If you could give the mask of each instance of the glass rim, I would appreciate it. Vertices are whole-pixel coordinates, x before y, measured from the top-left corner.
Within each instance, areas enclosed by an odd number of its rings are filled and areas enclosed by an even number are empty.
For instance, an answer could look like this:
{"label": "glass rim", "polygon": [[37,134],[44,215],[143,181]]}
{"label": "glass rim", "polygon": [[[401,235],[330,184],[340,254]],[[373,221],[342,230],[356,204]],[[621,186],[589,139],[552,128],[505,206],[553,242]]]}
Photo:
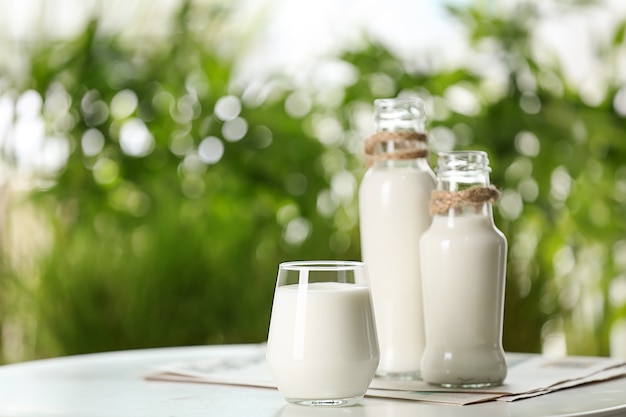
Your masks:
{"label": "glass rim", "polygon": [[488,158],[488,152],[481,150],[450,150],[448,151],[443,151],[437,152],[437,156],[448,157],[473,156],[477,156],[481,157]]}
{"label": "glass rim", "polygon": [[387,108],[388,107],[395,108],[399,106],[408,105],[413,105],[422,109],[425,105],[424,101],[421,97],[415,96],[402,96],[404,97],[384,98],[378,98],[374,100],[375,107]]}
{"label": "glass rim", "polygon": [[424,100],[419,97],[407,96],[408,97],[388,98],[383,98],[375,99],[374,102],[375,118],[378,120],[388,120],[400,118],[406,120],[411,120],[417,118],[423,122],[426,116]]}
{"label": "glass rim", "polygon": [[437,165],[435,170],[440,176],[459,175],[466,175],[478,171],[482,171],[491,172],[489,157],[487,151],[477,150],[455,150],[451,151],[443,151],[437,153]]}
{"label": "glass rim", "polygon": [[290,261],[279,263],[279,270],[288,270],[295,271],[303,269],[306,269],[310,271],[342,271],[356,269],[365,269],[365,263],[361,261],[330,260],[308,260],[306,261]]}

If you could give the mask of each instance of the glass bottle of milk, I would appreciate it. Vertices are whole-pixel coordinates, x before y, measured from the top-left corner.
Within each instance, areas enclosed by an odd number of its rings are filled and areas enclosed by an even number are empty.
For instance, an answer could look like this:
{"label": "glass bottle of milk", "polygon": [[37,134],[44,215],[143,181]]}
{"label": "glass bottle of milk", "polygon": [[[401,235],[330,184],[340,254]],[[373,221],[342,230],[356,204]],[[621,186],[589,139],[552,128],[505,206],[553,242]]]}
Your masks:
{"label": "glass bottle of milk", "polygon": [[505,379],[507,370],[502,343],[502,334],[507,242],[502,232],[495,227],[491,206],[498,198],[499,193],[490,183],[490,169],[487,153],[480,151],[439,152],[436,172],[438,177],[437,190],[433,192],[431,202],[432,224],[421,239],[421,258],[428,260],[422,266],[426,344],[422,362],[422,375],[425,382],[446,387],[476,388],[500,385]]}
{"label": "glass bottle of milk", "polygon": [[380,348],[380,360],[377,375],[406,379],[420,379],[420,366],[424,345],[422,294],[420,272],[419,239],[431,222],[428,206],[431,191],[435,188],[435,175],[427,161],[428,149],[425,128],[425,113],[423,101],[417,98],[375,99],[375,122],[376,132],[365,143],[365,155],[370,165],[361,182],[359,192],[359,207],[362,259],[367,264]]}

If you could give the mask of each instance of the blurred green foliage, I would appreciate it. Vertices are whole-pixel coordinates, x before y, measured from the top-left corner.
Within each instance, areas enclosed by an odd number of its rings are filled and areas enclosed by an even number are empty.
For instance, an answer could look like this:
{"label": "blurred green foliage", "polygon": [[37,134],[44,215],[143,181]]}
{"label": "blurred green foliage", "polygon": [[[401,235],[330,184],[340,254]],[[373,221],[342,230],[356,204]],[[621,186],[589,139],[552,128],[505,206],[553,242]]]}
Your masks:
{"label": "blurred green foliage", "polygon": [[[265,339],[278,262],[293,259],[360,259],[356,190],[365,166],[359,154],[375,98],[411,94],[422,96],[429,106],[432,149],[474,148],[488,151],[493,169],[492,182],[503,190],[496,222],[508,237],[510,246],[504,335],[506,350],[537,352],[552,338],[564,334],[570,354],[608,354],[612,324],[626,316],[626,299],[611,297],[617,283],[626,281],[626,152],[624,113],[616,112],[615,99],[625,90],[613,73],[599,102],[588,105],[577,86],[569,85],[557,61],[539,62],[533,53],[532,32],[540,16],[537,7],[526,3],[508,17],[494,15],[478,7],[448,8],[466,26],[474,58],[485,64],[440,70],[414,69],[374,39],[332,58],[333,66],[352,75],[348,83],[338,86],[303,85],[279,73],[261,85],[238,85],[233,82],[238,48],[225,52],[227,10],[184,2],[175,20],[169,42],[132,44],[100,32],[96,19],[72,42],[35,45],[29,74],[5,92],[16,96],[32,89],[42,97],[47,134],[66,138],[70,150],[66,165],[58,172],[38,172],[34,191],[10,208],[33,207],[46,234],[44,250],[33,251],[29,269],[11,262],[11,247],[3,248],[0,309],[11,329],[21,326],[21,359],[117,349],[211,343],[259,342]],[[624,23],[602,52],[605,58],[624,43]],[[454,96],[471,97],[470,106],[456,106]],[[493,69],[503,76],[498,88],[493,89]],[[3,148],[6,163],[15,162],[9,148]],[[128,130],[143,140],[127,142]]]}

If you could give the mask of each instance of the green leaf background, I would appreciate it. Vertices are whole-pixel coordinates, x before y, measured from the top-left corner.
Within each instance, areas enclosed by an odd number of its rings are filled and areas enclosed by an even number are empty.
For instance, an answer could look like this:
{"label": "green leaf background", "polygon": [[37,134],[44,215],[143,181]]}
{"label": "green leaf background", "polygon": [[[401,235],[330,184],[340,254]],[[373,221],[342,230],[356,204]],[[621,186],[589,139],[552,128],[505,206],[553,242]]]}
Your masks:
{"label": "green leaf background", "polygon": [[[64,42],[38,42],[30,48],[28,73],[1,78],[0,93],[15,103],[27,92],[41,97],[47,136],[64,138],[70,152],[66,163],[58,173],[38,172],[29,178],[30,192],[17,192],[4,184],[0,273],[0,308],[3,362],[107,350],[214,343],[259,342],[265,340],[278,262],[296,259],[360,259],[356,192],[365,168],[360,152],[376,98],[410,94],[422,97],[428,105],[433,165],[437,148],[482,149],[490,154],[493,181],[503,192],[495,221],[509,240],[504,342],[508,351],[539,352],[551,343],[562,343],[570,354],[611,354],[611,334],[626,319],[626,123],[615,103],[625,94],[616,56],[624,48],[625,21],[606,44],[599,44],[595,52],[607,71],[607,85],[600,103],[589,104],[576,85],[570,85],[557,59],[537,59],[532,36],[541,13],[535,3],[524,3],[507,16],[477,5],[448,8],[449,14],[465,26],[472,53],[505,73],[503,88],[494,92],[488,75],[470,64],[436,70],[401,59],[378,40],[366,37],[358,48],[346,50],[327,59],[354,75],[344,86],[321,86],[311,78],[302,84],[283,74],[274,74],[261,85],[242,85],[234,81],[238,60],[246,46],[246,38],[228,38],[229,8],[217,3],[184,2],[173,18],[168,42],[129,42],[117,35],[103,32],[97,19],[90,22],[79,36]],[[138,157],[123,151],[120,140],[122,126],[131,119],[144,125],[153,140],[149,153]],[[223,144],[223,155],[217,163],[202,162],[202,143],[211,136]],[[236,124],[219,117],[216,107],[225,96],[241,106]],[[445,98],[460,90],[476,103],[471,111],[460,111]],[[15,150],[4,143],[0,149],[6,171],[16,173]],[[112,104],[118,97],[136,98],[129,114],[115,115]],[[85,138],[94,134],[104,140],[96,155],[84,153]],[[240,139],[228,131],[238,123],[245,128]],[[586,4],[563,6],[583,14]]]}

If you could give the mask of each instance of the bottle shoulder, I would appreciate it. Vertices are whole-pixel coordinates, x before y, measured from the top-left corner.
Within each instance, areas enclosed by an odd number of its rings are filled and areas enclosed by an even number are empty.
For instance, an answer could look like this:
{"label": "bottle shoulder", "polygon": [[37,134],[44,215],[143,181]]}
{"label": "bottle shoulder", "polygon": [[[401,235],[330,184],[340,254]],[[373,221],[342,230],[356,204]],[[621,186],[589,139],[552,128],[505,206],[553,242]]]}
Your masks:
{"label": "bottle shoulder", "polygon": [[432,170],[428,167],[425,168],[413,166],[372,166],[365,173],[363,179],[364,180],[371,178],[390,181],[406,179],[419,179],[425,182],[430,183],[434,186],[436,185],[436,176]]}
{"label": "bottle shoulder", "polygon": [[497,239],[507,240],[505,236],[496,226],[491,216],[480,214],[467,214],[463,215],[434,215],[429,230],[433,234],[448,234],[461,237],[466,237],[472,235],[490,235]]}
{"label": "bottle shoulder", "polygon": [[415,170],[390,170],[374,170],[366,172],[360,184],[359,189],[361,194],[372,194],[376,195],[380,194],[391,195],[399,194],[418,195],[420,199],[429,200],[431,192],[436,188],[436,181],[434,177],[427,172]]}

